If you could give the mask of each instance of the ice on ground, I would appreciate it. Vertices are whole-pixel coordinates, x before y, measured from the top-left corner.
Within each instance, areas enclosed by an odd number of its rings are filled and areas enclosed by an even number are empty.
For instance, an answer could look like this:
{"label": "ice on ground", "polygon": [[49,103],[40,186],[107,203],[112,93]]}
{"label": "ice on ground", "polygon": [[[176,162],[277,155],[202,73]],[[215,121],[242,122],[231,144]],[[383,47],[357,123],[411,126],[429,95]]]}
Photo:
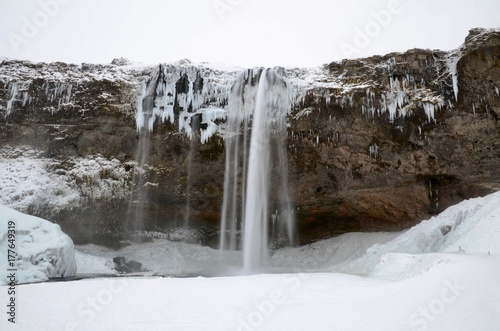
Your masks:
{"label": "ice on ground", "polygon": [[[9,273],[8,269],[15,269],[17,283],[23,283],[44,281],[53,278],[74,276],[77,270],[73,242],[69,237],[61,231],[60,226],[40,218],[24,214],[4,206],[0,204],[0,258],[4,267],[0,271],[0,285],[9,283],[7,277]],[[5,264],[10,261],[12,256],[16,256],[13,265]],[[9,227],[16,230],[11,232],[9,237]]]}

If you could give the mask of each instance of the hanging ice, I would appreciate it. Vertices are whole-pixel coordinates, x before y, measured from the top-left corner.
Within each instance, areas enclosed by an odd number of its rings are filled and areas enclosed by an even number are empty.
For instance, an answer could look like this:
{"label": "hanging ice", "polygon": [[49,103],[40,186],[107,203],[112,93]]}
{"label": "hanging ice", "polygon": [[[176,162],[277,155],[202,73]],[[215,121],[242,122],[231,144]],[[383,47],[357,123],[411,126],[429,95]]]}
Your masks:
{"label": "hanging ice", "polygon": [[[233,77],[233,73],[217,74],[212,69],[187,64],[182,62],[174,65],[170,64],[161,64],[154,69],[148,81],[144,83],[137,101],[136,126],[138,131],[144,128],[151,132],[156,123],[170,122],[178,127],[178,132],[183,132],[190,138],[194,137],[195,130],[200,134],[195,136],[203,143],[218,131],[218,127],[213,121],[217,119],[225,118],[224,108],[227,102],[227,93]],[[194,122],[193,117],[198,117]],[[204,124],[201,128],[199,124]]]}
{"label": "hanging ice", "polygon": [[18,93],[19,89],[19,84],[16,82],[15,82],[10,85],[10,90],[11,98],[8,100],[7,105],[7,116],[11,112],[13,107],[13,103],[16,101],[16,97]]}
{"label": "hanging ice", "polygon": [[435,107],[432,103],[424,102],[423,105],[424,110],[427,117],[428,122],[431,123],[432,119],[433,121],[435,117]]}
{"label": "hanging ice", "polygon": [[460,54],[457,52],[453,52],[448,56],[447,63],[448,68],[452,79],[452,83],[455,97],[455,101],[458,101],[458,77],[457,66],[458,62],[460,59]]}
{"label": "hanging ice", "polygon": [[378,159],[379,147],[376,143],[374,144],[369,146],[369,154],[371,159],[376,160]]}

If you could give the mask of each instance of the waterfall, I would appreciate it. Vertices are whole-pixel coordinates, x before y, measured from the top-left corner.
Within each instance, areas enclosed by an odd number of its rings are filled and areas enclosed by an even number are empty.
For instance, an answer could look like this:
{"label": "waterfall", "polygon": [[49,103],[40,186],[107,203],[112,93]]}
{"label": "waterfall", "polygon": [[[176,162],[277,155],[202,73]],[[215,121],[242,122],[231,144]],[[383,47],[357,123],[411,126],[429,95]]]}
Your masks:
{"label": "waterfall", "polygon": [[[242,248],[244,260],[243,265],[245,272],[251,272],[266,266],[270,239],[269,232],[271,218],[281,223],[285,231],[278,231],[278,235],[285,235],[291,245],[294,239],[294,217],[288,190],[288,166],[286,148],[287,131],[286,118],[291,109],[291,93],[288,81],[274,69],[255,68],[242,72],[237,78],[231,89],[228,102],[228,114],[225,143],[226,149],[226,165],[224,183],[224,196],[222,210],[220,244],[221,249],[233,250]],[[251,125],[251,136],[247,135]],[[243,126],[243,134],[239,133]],[[238,243],[242,240],[243,244]]]}
{"label": "waterfall", "polygon": [[165,93],[163,87],[165,80],[164,72],[161,64],[153,73],[149,80],[142,86],[142,90],[137,103],[137,116],[136,114],[137,129],[139,138],[135,158],[138,168],[134,170],[132,181],[133,188],[129,203],[125,230],[133,234],[143,230],[144,220],[144,209],[148,201],[147,181],[141,168],[148,163],[151,144],[151,133],[153,124],[156,116],[155,111],[155,102],[157,98],[163,98]]}

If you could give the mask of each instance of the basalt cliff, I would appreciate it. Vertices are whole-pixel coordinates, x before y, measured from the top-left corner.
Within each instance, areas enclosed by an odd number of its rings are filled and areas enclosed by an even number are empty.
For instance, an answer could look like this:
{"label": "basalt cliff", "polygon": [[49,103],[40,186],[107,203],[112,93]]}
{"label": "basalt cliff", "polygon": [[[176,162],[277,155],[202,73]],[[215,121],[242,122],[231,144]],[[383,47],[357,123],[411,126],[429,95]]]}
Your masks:
{"label": "basalt cliff", "polygon": [[[138,209],[144,217],[143,232],[150,236],[163,235],[174,238],[189,220],[189,240],[216,246],[224,183],[226,126],[228,95],[237,73],[243,69],[205,63],[195,64],[187,60],[153,66],[134,64],[120,58],[107,65],[88,64],[42,63],[0,59],[0,203],[55,221],[77,243],[96,243],[114,246],[123,238],[124,225]],[[405,229],[465,199],[485,195],[500,189],[500,30],[473,29],[459,48],[452,51],[413,49],[406,52],[331,63],[318,68],[277,68],[292,87],[293,111],[287,119],[286,149],[289,166],[288,180],[301,244],[351,231],[393,231]]]}

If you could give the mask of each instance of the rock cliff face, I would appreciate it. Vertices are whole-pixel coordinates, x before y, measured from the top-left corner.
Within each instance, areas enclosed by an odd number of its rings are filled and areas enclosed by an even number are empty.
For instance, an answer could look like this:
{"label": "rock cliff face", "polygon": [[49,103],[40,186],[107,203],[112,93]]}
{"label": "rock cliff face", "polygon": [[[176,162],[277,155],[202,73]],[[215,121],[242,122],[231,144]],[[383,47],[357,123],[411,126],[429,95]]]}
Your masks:
{"label": "rock cliff face", "polygon": [[[131,215],[140,211],[148,234],[166,233],[188,221],[194,229],[190,237],[215,246],[222,203],[225,159],[224,140],[228,92],[239,69],[192,63],[186,60],[173,64],[157,66],[133,65],[122,59],[109,65],[70,65],[62,63],[42,64],[3,59],[0,64],[0,155],[4,170],[0,190],[0,202],[55,221],[78,243],[91,242],[111,244],[119,240]],[[484,195],[500,189],[500,30],[473,29],[459,49],[449,52],[415,49],[405,52],[328,64],[321,68],[278,68],[293,87],[295,104],[288,120],[287,144],[290,188],[299,226],[299,236],[302,243],[350,231],[388,231],[404,229],[464,199]],[[30,181],[32,175],[45,184],[22,186],[23,182]],[[156,90],[148,92],[146,81],[157,78]],[[24,171],[14,164],[32,164]]]}

